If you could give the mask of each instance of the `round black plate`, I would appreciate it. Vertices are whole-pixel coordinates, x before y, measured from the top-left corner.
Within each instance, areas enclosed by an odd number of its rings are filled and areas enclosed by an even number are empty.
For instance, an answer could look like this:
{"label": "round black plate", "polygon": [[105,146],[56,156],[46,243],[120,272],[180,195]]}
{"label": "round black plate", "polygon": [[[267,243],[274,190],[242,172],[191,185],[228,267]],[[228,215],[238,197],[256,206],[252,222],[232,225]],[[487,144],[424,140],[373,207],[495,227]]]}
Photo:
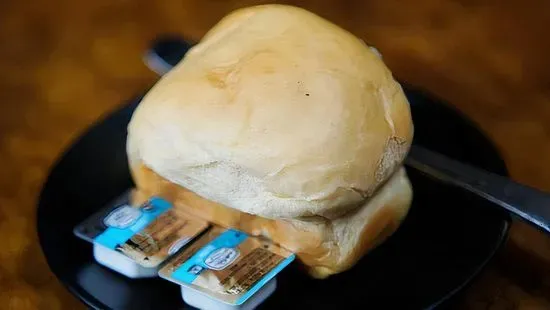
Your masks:
{"label": "round black plate", "polygon": [[[285,309],[320,309],[340,307],[344,309],[355,307],[356,301],[363,307],[369,305],[373,309],[407,305],[407,309],[432,308],[447,300],[468,283],[484,266],[506,238],[509,220],[506,214],[474,196],[438,183],[408,168],[415,192],[413,205],[407,218],[398,232],[385,243],[365,257],[351,270],[324,280],[313,280],[301,273],[295,263],[279,275],[277,292],[263,304],[262,308]],[[126,278],[95,263],[92,254],[91,245],[72,235],[73,227],[122,192],[133,185],[128,170],[125,151],[126,127],[139,98],[96,124],[65,153],[54,167],[43,189],[38,206],[38,231],[41,245],[52,272],[77,296],[89,306],[102,309],[178,309],[184,306],[177,286],[161,279],[134,280]],[[405,89],[411,104],[415,128],[415,142],[449,156],[503,175],[507,173],[504,165],[491,143],[468,121],[458,113],[443,104],[433,101],[417,91]]]}

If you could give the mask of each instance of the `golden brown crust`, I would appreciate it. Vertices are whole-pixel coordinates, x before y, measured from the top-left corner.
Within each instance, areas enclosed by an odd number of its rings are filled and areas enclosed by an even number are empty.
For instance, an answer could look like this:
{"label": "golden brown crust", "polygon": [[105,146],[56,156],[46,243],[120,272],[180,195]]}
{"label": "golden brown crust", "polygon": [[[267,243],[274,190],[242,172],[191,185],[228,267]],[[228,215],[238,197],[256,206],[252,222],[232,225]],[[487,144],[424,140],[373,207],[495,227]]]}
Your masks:
{"label": "golden brown crust", "polygon": [[127,153],[138,189],[136,199],[159,195],[173,202],[176,206],[221,226],[239,229],[253,235],[263,235],[297,254],[313,276],[322,278],[349,268],[396,229],[409,208],[412,191],[402,165],[412,140],[414,130],[406,96],[378,55],[352,34],[312,13],[296,7],[281,5],[262,5],[236,11],[222,18],[177,66],[162,78],[144,98],[134,113],[128,128]]}
{"label": "golden brown crust", "polygon": [[315,220],[273,220],[249,214],[209,201],[182,187],[166,180],[142,164],[132,166],[131,172],[138,189],[133,193],[133,202],[137,204],[156,194],[172,202],[175,206],[218,225],[238,229],[255,236],[265,236],[282,246],[296,253],[299,261],[303,263],[313,277],[324,278],[351,268],[358,260],[384,240],[396,230],[407,212],[412,198],[410,185],[403,169],[396,173],[384,187],[375,195],[370,203],[336,220],[319,219]]}

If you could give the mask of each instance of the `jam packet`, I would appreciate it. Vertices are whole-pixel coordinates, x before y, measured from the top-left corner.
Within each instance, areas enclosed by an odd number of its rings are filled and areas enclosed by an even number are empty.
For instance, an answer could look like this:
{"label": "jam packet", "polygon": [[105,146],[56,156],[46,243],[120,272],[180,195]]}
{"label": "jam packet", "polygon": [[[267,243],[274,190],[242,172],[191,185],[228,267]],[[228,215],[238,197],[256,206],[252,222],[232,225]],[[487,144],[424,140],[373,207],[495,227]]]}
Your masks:
{"label": "jam packet", "polygon": [[96,246],[122,254],[134,262],[145,268],[154,268],[158,266],[168,258],[176,253],[209,227],[209,223],[201,219],[176,209],[167,201],[158,197],[153,197],[137,207],[132,206],[130,202],[130,190],[105,208],[90,217],[74,229],[75,235],[94,244],[94,251]]}
{"label": "jam packet", "polygon": [[265,285],[273,279],[284,268],[294,260],[296,255],[266,240],[250,236],[240,231],[213,226],[197,240],[182,251],[174,256],[160,269],[159,274],[162,278],[181,285],[182,289],[189,289],[232,306],[238,306],[244,303]]}

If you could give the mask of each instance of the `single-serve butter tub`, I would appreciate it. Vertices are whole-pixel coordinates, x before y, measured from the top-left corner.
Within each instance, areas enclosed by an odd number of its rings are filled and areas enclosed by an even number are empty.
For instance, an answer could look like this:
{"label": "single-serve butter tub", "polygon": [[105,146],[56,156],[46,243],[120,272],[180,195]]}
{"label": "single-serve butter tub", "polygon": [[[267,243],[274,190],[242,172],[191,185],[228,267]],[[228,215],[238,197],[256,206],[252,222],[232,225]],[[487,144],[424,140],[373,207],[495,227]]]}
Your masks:
{"label": "single-serve butter tub", "polygon": [[251,310],[256,308],[275,292],[277,285],[276,277],[266,283],[262,288],[255,293],[245,302],[239,305],[227,303],[219,299],[213,298],[207,294],[189,287],[181,286],[181,291],[184,302],[193,307],[204,310]]}
{"label": "single-serve butter tub", "polygon": [[213,226],[197,240],[166,262],[159,272],[160,277],[180,285],[183,299],[188,304],[197,308],[206,310],[253,309],[258,306],[276,290],[276,275],[294,260],[295,255],[288,251],[275,245],[269,240],[250,236],[240,231]]}
{"label": "single-serve butter tub", "polygon": [[209,224],[203,220],[174,209],[170,203],[162,198],[154,197],[137,207],[132,206],[129,202],[130,192],[127,192],[105,208],[90,217],[74,229],[75,235],[93,244],[93,255],[98,263],[124,275],[130,278],[158,277],[159,266],[171,256],[175,254],[208,228]]}
{"label": "single-serve butter tub", "polygon": [[150,278],[158,276],[158,268],[152,267],[148,268],[142,266],[123,254],[110,249],[100,244],[94,243],[93,246],[93,254],[95,259],[98,263],[123,275],[130,278]]}

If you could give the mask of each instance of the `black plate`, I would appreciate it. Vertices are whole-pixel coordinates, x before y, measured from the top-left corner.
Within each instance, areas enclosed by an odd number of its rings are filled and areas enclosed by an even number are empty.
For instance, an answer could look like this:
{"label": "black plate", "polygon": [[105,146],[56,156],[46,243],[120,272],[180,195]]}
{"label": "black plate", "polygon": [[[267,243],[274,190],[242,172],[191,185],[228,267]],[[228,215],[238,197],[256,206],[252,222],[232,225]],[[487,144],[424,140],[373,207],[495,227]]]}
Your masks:
{"label": "black plate", "polygon": [[[306,309],[351,308],[355,302],[374,308],[387,308],[406,305],[407,309],[431,308],[440,305],[454,295],[479,273],[507,237],[509,217],[476,197],[438,183],[408,168],[415,192],[413,206],[406,220],[396,234],[380,247],[362,259],[358,265],[349,271],[322,281],[310,279],[299,272],[295,263],[278,277],[278,291],[262,305],[266,308],[281,309],[285,307]],[[93,261],[91,245],[73,236],[72,231],[74,226],[132,185],[125,154],[126,126],[139,98],[99,122],[70,147],[54,167],[43,189],[38,206],[38,230],[40,242],[51,270],[71,291],[90,307],[103,309],[175,309],[184,307],[177,286],[161,279],[131,280],[104,268]],[[415,142],[455,158],[503,175],[507,174],[505,166],[492,145],[467,119],[445,105],[434,101],[414,90],[405,89],[411,103],[415,128]]]}

